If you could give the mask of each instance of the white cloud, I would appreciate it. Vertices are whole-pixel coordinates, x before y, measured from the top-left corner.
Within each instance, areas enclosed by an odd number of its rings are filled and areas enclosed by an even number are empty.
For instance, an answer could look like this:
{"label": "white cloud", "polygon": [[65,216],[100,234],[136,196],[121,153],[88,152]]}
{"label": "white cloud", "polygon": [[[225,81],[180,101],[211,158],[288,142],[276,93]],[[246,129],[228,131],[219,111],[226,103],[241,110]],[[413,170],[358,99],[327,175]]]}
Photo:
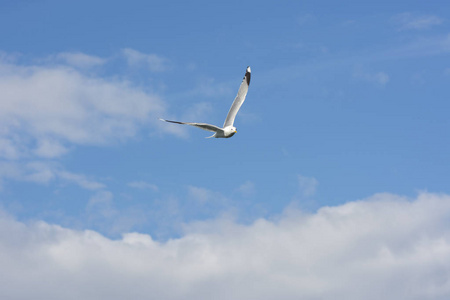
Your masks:
{"label": "white cloud", "polygon": [[447,299],[450,295],[450,234],[448,223],[450,215],[450,196],[424,193],[412,200],[389,194],[380,194],[364,201],[357,201],[334,207],[323,207],[315,214],[305,214],[298,211],[289,211],[276,222],[260,219],[249,225],[240,225],[228,220],[211,221],[188,228],[184,236],[159,243],[146,234],[128,233],[118,240],[112,240],[92,231],[77,231],[41,222],[26,224],[14,220],[7,215],[0,213],[0,275],[2,279],[1,299],[60,299],[72,294],[74,299],[145,299],[149,297],[157,299],[328,299],[387,299]]}
{"label": "white cloud", "polygon": [[[150,95],[124,81],[112,81],[97,77],[87,76],[80,72],[67,66],[26,66],[13,64],[0,61],[0,93],[2,97],[0,104],[0,154],[4,158],[12,159],[31,154],[47,158],[57,157],[67,152],[67,148],[63,145],[103,144],[118,141],[135,136],[143,125],[151,125],[162,130],[168,130],[158,124],[157,118],[165,108],[162,102],[156,95]],[[31,149],[34,144],[38,145],[35,149]]]}
{"label": "white cloud", "polygon": [[392,21],[398,25],[400,30],[420,30],[427,29],[433,26],[443,24],[443,19],[433,15],[416,15],[408,12],[406,13],[402,13],[397,15],[392,18]]}
{"label": "white cloud", "polygon": [[122,49],[123,54],[127,60],[128,64],[132,66],[145,66],[150,70],[156,72],[166,71],[168,68],[168,60],[155,54],[145,54],[130,48]]}

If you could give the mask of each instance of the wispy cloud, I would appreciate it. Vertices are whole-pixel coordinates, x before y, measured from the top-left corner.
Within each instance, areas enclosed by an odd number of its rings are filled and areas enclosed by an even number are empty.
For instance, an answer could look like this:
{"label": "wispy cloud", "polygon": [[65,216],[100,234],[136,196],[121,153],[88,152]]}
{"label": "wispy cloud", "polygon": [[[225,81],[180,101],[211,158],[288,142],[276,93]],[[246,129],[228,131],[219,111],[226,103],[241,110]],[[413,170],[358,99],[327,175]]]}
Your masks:
{"label": "wispy cloud", "polygon": [[124,48],[122,52],[126,59],[129,65],[134,66],[142,66],[147,68],[152,71],[157,72],[166,71],[168,68],[168,60],[162,57],[155,54],[146,54],[130,48]]}
{"label": "wispy cloud", "polygon": [[33,152],[36,156],[46,158],[54,158],[59,157],[68,152],[70,150],[69,149],[61,144],[62,143],[57,141],[50,139],[52,138],[42,138],[37,141],[37,146],[34,150]]}
{"label": "wispy cloud", "polygon": [[307,197],[313,196],[316,192],[319,183],[317,179],[313,177],[307,177],[302,175],[298,175],[298,179],[299,189],[302,196]]}
{"label": "wispy cloud", "polygon": [[101,229],[102,231],[112,235],[117,235],[129,231],[137,226],[147,222],[147,216],[146,212],[139,208],[134,206],[130,206],[120,210],[116,205],[114,199],[114,195],[112,192],[105,190],[99,190],[90,198],[86,206],[85,223],[87,226]]}
{"label": "wispy cloud", "polygon": [[8,160],[13,160],[18,159],[21,155],[21,149],[19,149],[16,140],[15,142],[15,137],[10,135],[9,137],[1,137],[0,140],[0,157],[4,158]]}
{"label": "wispy cloud", "polygon": [[389,82],[390,78],[388,74],[382,71],[374,72],[370,72],[365,70],[360,66],[359,66],[355,68],[353,73],[353,77],[367,82],[375,84],[381,87],[383,87]]}
{"label": "wispy cloud", "polygon": [[428,29],[434,26],[442,24],[444,20],[438,16],[432,15],[419,15],[406,12],[407,13],[402,13],[392,17],[392,21],[399,27],[399,30],[421,30]]}
{"label": "wispy cloud", "polygon": [[[191,90],[185,93],[188,96],[198,96],[211,98],[212,97],[221,97],[225,95],[228,95],[233,93],[236,87],[231,85],[230,83],[218,82],[212,78],[202,78],[202,80]],[[234,81],[233,84],[237,84]]]}
{"label": "wispy cloud", "polygon": [[79,52],[62,52],[64,53],[59,53],[51,57],[51,59],[58,61],[64,62],[65,64],[80,68],[89,68],[102,65],[106,63],[107,59],[102,58],[97,56],[89,55]]}
{"label": "wispy cloud", "polygon": [[202,187],[193,186],[189,185],[188,187],[187,185],[188,195],[189,197],[197,202],[202,205],[210,203],[224,202],[225,198],[222,194],[213,191]]}
{"label": "wispy cloud", "polygon": [[298,16],[296,19],[297,24],[301,26],[312,22],[316,20],[316,16],[312,14],[305,14]]}
{"label": "wispy cloud", "polygon": [[229,213],[236,213],[236,209],[234,205],[233,201],[229,195],[225,195],[218,191],[198,186],[188,185],[186,188],[187,193],[183,197],[182,201],[178,200],[178,216],[182,218],[185,221],[196,219],[209,218]]}
{"label": "wispy cloud", "polygon": [[102,189],[106,186],[104,184],[91,180],[90,180],[83,175],[73,173],[66,171],[60,171],[56,173],[58,177],[69,182],[72,182],[76,184],[85,189],[92,190],[97,190]]}
{"label": "wispy cloud", "polygon": [[144,190],[149,190],[158,191],[158,186],[154,184],[143,181],[135,181],[128,183],[128,186],[132,188]]}
{"label": "wispy cloud", "polygon": [[[118,240],[111,240],[94,231],[81,231],[68,229],[42,222],[24,224],[0,212],[1,276],[3,281],[0,297],[5,298],[27,299],[31,298],[60,299],[69,293],[84,299],[123,299],[124,295],[140,299],[149,295],[163,299],[210,299],[213,293],[219,299],[300,299],[415,299],[447,299],[450,294],[450,287],[447,280],[450,276],[450,231],[447,224],[450,214],[450,195],[421,194],[415,200],[387,194],[381,194],[368,199],[333,207],[325,207],[312,214],[291,211],[276,222],[260,219],[249,225],[240,225],[228,219],[219,219],[189,227],[183,236],[160,243],[147,234],[128,233]],[[111,202],[111,195],[103,194],[92,201],[92,209]],[[92,286],[109,286],[92,290]],[[28,286],[22,290],[16,286]]]}
{"label": "wispy cloud", "polygon": [[255,184],[249,180],[238,187],[236,191],[240,193],[241,195],[245,197],[249,197],[255,195],[256,191]]}
{"label": "wispy cloud", "polygon": [[88,178],[86,175],[67,171],[58,163],[45,161],[31,161],[27,162],[21,161],[2,161],[0,164],[0,181],[12,180],[31,182],[39,184],[47,184],[53,181],[57,181],[63,184],[74,184],[86,190],[99,190],[105,188],[104,184]]}
{"label": "wispy cloud", "polygon": [[112,203],[113,201],[113,194],[109,191],[100,191],[90,198],[86,207],[91,219],[93,215],[100,215],[102,220],[104,220],[116,216],[119,212],[114,208]]}

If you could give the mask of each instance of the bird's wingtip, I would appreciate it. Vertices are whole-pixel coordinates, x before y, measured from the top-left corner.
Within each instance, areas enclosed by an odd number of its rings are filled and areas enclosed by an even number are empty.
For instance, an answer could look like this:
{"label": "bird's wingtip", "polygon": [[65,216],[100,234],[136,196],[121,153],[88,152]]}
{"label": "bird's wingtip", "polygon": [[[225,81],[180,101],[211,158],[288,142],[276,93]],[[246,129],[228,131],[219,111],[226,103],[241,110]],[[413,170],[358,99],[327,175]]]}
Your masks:
{"label": "bird's wingtip", "polygon": [[248,85],[250,84],[251,70],[250,66],[247,66],[246,72],[244,76],[244,80],[248,81],[247,82],[247,86]]}
{"label": "bird's wingtip", "polygon": [[160,118],[159,118],[159,120],[167,122],[165,121],[167,120]]}

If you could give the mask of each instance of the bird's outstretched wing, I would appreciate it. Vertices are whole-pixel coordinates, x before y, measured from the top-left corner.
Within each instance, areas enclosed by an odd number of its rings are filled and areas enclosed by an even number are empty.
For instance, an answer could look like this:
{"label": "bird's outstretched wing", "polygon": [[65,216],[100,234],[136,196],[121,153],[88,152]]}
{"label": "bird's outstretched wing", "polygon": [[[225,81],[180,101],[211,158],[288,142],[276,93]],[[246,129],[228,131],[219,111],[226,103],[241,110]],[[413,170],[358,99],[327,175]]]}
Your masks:
{"label": "bird's outstretched wing", "polygon": [[236,97],[229,111],[223,126],[224,128],[228,126],[232,126],[234,122],[236,115],[239,110],[245,99],[247,94],[251,76],[251,70],[249,66],[248,66],[246,70],[246,72],[242,82],[240,86]]}
{"label": "bird's outstretched wing", "polygon": [[207,131],[215,132],[224,131],[221,128],[214,125],[203,123],[199,123],[183,122],[160,119],[162,121],[179,124],[189,125],[194,126]]}

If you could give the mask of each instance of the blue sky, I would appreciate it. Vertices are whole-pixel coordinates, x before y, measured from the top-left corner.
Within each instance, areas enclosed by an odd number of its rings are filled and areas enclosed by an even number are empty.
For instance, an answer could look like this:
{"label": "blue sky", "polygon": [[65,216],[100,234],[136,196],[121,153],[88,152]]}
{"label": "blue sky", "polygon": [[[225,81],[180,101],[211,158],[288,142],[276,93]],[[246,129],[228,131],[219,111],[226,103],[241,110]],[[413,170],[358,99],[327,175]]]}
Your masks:
{"label": "blue sky", "polygon": [[[318,223],[335,224],[346,220],[348,210],[358,228],[363,217],[384,220],[393,217],[384,215],[394,207],[400,218],[398,236],[378,234],[373,247],[381,247],[380,254],[418,250],[428,258],[441,252],[447,258],[450,243],[447,225],[450,174],[449,137],[450,30],[448,4],[443,1],[428,2],[418,1],[309,1],[299,2],[229,1],[219,4],[203,1],[21,1],[0,1],[0,207],[3,223],[23,237],[22,252],[54,243],[43,238],[38,246],[23,242],[44,230],[62,244],[72,236],[97,243],[134,245],[136,240],[149,247],[155,242],[163,256],[179,246],[199,236],[222,251],[235,242],[233,233],[245,240],[242,253],[249,253],[259,242],[252,243],[255,233],[277,237],[299,226],[306,237],[321,234]],[[207,131],[159,122],[158,117],[222,125],[248,64],[252,69],[252,79],[246,101],[234,121],[239,132],[231,139],[206,139]],[[403,212],[430,204],[435,210],[426,210],[417,225]],[[361,237],[358,233],[348,240],[342,231],[343,254]],[[336,294],[332,287],[313,290],[306,297],[327,297],[326,291]],[[439,293],[426,295],[428,299],[446,298],[450,290],[443,284]],[[390,239],[411,233],[401,249]],[[435,248],[419,248],[424,240],[431,239]],[[14,244],[5,230],[2,245]],[[286,258],[286,264],[302,261],[296,255]],[[227,272],[222,274],[216,285],[227,283]],[[280,283],[288,298],[296,293]],[[252,293],[236,287],[236,297]],[[161,291],[163,298],[173,299],[179,296]],[[344,264],[343,255],[330,268]],[[414,234],[423,225],[421,240]],[[395,264],[385,274],[398,271]],[[405,296],[399,286],[395,295]],[[375,234],[375,224],[366,229]],[[83,298],[94,297],[88,290]],[[374,204],[376,213],[368,212]],[[429,267],[438,265],[432,259]],[[185,266],[182,258],[177,266]],[[195,299],[203,297],[192,292]],[[57,257],[52,262],[59,267]]]}

